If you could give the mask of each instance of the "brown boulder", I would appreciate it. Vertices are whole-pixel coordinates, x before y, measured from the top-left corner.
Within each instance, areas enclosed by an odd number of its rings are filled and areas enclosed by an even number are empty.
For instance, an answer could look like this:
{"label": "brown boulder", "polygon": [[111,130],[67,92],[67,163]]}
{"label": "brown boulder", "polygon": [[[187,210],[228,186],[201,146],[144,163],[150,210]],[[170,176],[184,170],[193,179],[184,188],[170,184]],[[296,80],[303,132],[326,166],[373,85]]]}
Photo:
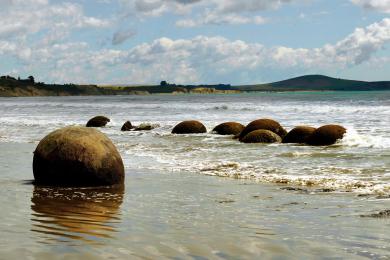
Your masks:
{"label": "brown boulder", "polygon": [[213,132],[215,132],[220,135],[237,135],[246,127],[241,124],[236,122],[225,122],[227,123],[223,123],[217,126],[213,129]]}
{"label": "brown boulder", "polygon": [[172,131],[172,134],[189,134],[204,133],[208,132],[206,128],[201,122],[192,120],[193,121],[184,121],[175,126]]}
{"label": "brown boulder", "polygon": [[149,131],[159,127],[160,126],[159,124],[143,123],[141,124],[140,125],[135,127],[134,130],[135,131]]}
{"label": "brown boulder", "polygon": [[134,128],[130,121],[126,121],[128,122],[125,122],[121,129],[121,131],[130,131]]}
{"label": "brown boulder", "polygon": [[104,116],[96,116],[88,121],[86,125],[88,127],[102,127],[106,126],[107,123],[110,122],[110,119]]}
{"label": "brown boulder", "polygon": [[308,126],[298,126],[293,129],[284,137],[282,142],[285,143],[306,143],[308,139],[313,133],[316,129],[316,128]]}
{"label": "brown boulder", "polygon": [[248,134],[243,138],[239,141],[246,143],[278,143],[282,141],[281,137],[273,132],[268,130],[264,130],[260,129],[262,130],[257,130],[253,131]]}
{"label": "brown boulder", "polygon": [[248,124],[240,134],[238,137],[240,141],[248,134],[253,131],[258,130],[268,130],[273,132],[278,135],[282,138],[287,134],[287,132],[278,122],[271,119],[261,119],[253,121],[252,122]]}
{"label": "brown boulder", "polygon": [[320,146],[336,144],[337,140],[342,139],[345,133],[346,133],[346,129],[343,127],[339,125],[325,125],[315,130],[313,134],[308,138],[307,143],[307,144],[311,145]]}
{"label": "brown boulder", "polygon": [[118,151],[109,138],[97,130],[83,127],[65,127],[51,133],[42,139],[38,145],[34,153],[33,164],[33,172],[36,184],[40,185],[63,186],[77,186],[81,187],[90,186],[105,186],[124,183],[124,167],[122,159]]}

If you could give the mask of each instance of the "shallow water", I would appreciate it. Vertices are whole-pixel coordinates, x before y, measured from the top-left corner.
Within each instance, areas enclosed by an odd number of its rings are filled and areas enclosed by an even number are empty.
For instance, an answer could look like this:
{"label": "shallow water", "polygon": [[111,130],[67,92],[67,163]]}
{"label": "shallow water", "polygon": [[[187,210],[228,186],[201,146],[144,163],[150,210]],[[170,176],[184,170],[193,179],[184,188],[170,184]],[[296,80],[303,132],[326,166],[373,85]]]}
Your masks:
{"label": "shallow water", "polygon": [[[254,95],[166,96],[4,98],[0,99],[0,188],[1,221],[0,228],[0,259],[19,258],[129,258],[201,258],[221,259],[280,258],[390,258],[390,218],[361,217],[390,209],[390,92],[322,92],[318,93],[261,93]],[[37,143],[44,135],[61,126],[84,123],[91,117],[100,114],[108,115],[113,121],[103,130],[117,145],[124,159],[126,170],[126,184],[124,189],[55,189],[34,187],[31,183],[32,175],[31,167],[32,153]],[[287,129],[304,124],[318,126],[329,123],[341,123],[349,129],[348,134],[342,142],[330,147],[311,147],[296,145],[245,145],[226,137],[215,136],[210,133],[192,136],[173,136],[169,132],[178,121],[189,119],[200,119],[210,131],[217,123],[234,120],[244,123],[262,117],[271,117],[281,122]],[[136,133],[122,133],[118,130],[126,119],[136,124],[144,122],[159,123],[161,127],[150,132]]]}

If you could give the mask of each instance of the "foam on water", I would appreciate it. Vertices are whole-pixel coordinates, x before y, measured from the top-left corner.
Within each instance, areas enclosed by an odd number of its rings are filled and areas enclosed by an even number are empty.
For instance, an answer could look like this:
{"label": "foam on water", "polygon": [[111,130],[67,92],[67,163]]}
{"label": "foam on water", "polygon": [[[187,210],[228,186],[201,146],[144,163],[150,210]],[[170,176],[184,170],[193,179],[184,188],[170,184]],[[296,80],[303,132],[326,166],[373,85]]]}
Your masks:
{"label": "foam on water", "polygon": [[346,134],[340,143],[342,145],[355,147],[370,148],[378,148],[383,149],[390,148],[390,137],[380,136],[376,136],[368,134],[360,134],[355,130],[353,126],[349,126],[351,127],[347,127],[348,130]]}

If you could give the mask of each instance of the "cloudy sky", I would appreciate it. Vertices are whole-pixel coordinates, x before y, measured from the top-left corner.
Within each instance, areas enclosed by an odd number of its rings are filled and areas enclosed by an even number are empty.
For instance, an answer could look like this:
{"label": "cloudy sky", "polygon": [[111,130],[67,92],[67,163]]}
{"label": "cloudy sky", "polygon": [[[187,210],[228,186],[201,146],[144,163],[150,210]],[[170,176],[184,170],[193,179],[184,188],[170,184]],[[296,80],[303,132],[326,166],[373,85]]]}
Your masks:
{"label": "cloudy sky", "polygon": [[24,77],[33,75],[40,81],[60,83],[135,84],[153,84],[164,80],[177,83],[221,83],[244,84],[268,82],[306,74],[323,74],[335,77],[365,80],[390,80],[390,0],[95,0],[64,1],[56,0],[0,0],[0,73]]}

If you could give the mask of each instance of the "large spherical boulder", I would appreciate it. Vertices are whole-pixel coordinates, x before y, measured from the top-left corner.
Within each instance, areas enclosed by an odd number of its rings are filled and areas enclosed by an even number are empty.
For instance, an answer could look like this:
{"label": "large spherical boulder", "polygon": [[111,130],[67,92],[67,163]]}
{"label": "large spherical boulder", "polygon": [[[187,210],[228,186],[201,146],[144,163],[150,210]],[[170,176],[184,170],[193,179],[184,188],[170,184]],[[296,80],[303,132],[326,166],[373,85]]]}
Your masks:
{"label": "large spherical boulder", "polygon": [[122,125],[121,131],[131,131],[134,127],[130,121],[126,121],[123,126]]}
{"label": "large spherical boulder", "polygon": [[110,122],[110,119],[104,116],[96,116],[88,121],[86,125],[88,127],[102,127],[106,126],[107,123]]}
{"label": "large spherical boulder", "polygon": [[322,146],[336,144],[337,140],[342,139],[345,133],[346,133],[346,129],[343,127],[339,125],[325,125],[315,130],[312,135],[308,138],[307,143],[307,144],[311,145]]}
{"label": "large spherical boulder", "polygon": [[191,134],[202,133],[206,133],[207,131],[206,127],[200,122],[198,121],[193,120],[189,121],[184,121],[175,126],[172,131],[173,134]]}
{"label": "large spherical boulder", "polygon": [[277,121],[270,119],[261,119],[253,121],[252,122],[248,124],[240,134],[238,137],[240,141],[248,134],[253,131],[258,130],[268,130],[273,132],[278,135],[282,138],[287,134],[287,132]]}
{"label": "large spherical boulder", "polygon": [[220,124],[213,129],[213,133],[214,132],[220,135],[236,135],[240,133],[245,127],[245,126],[239,123],[235,122],[228,122]]}
{"label": "large spherical boulder", "polygon": [[38,145],[34,153],[33,164],[33,172],[36,184],[40,185],[61,186],[78,186],[82,187],[89,186],[106,186],[124,183],[124,167],[121,156],[109,138],[97,130],[84,127],[65,127],[51,133],[42,139]]}
{"label": "large spherical boulder", "polygon": [[256,130],[254,131],[253,131],[248,134],[241,139],[241,142],[246,143],[280,143],[282,140],[280,136],[271,131],[267,130]]}
{"label": "large spherical boulder", "polygon": [[293,129],[284,137],[282,142],[285,143],[305,143],[307,142],[309,137],[313,134],[316,129],[316,128],[308,126],[298,126]]}

